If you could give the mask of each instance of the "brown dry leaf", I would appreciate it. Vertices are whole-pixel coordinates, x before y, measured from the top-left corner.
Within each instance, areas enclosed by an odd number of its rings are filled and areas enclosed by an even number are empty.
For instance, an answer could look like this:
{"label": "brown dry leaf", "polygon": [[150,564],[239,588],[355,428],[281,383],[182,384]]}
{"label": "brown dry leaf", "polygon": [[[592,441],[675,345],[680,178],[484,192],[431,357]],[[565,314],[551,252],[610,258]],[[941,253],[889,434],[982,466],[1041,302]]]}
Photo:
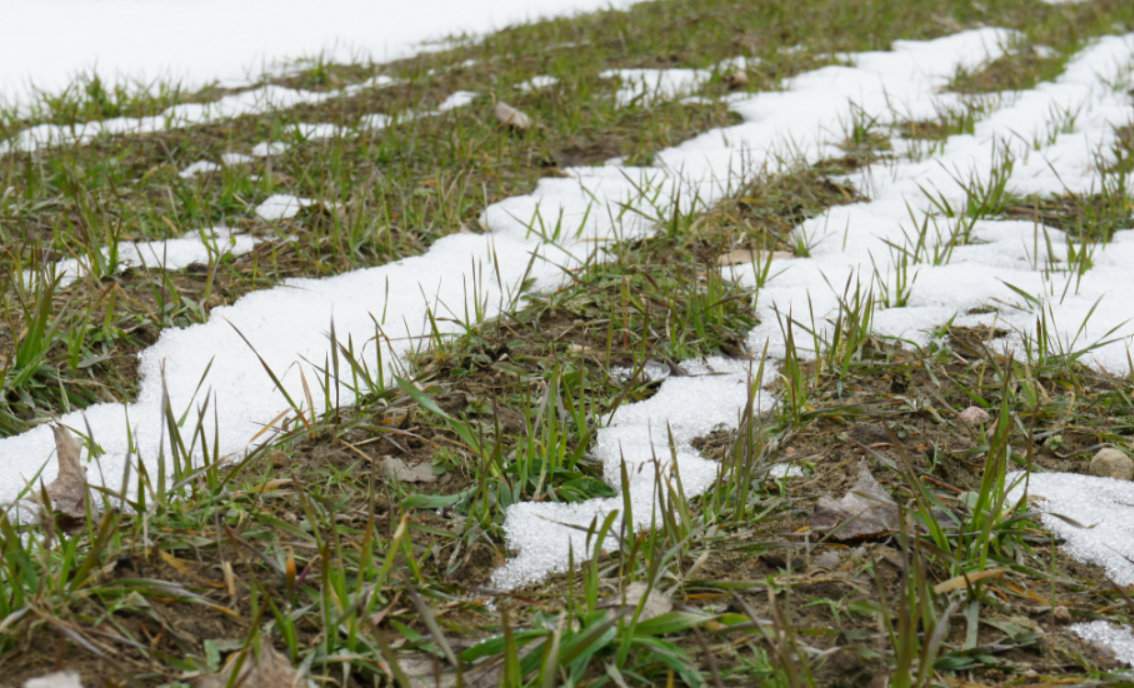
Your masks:
{"label": "brown dry leaf", "polygon": [[531,118],[526,114],[502,101],[495,105],[495,115],[498,121],[502,124],[513,129],[522,131],[530,128],[532,124]]}
{"label": "brown dry leaf", "polygon": [[396,457],[388,456],[383,459],[382,468],[386,476],[403,482],[422,483],[434,482],[437,477],[430,463],[421,463],[412,465]]}
{"label": "brown dry leaf", "polygon": [[830,531],[832,539],[840,541],[864,539],[884,535],[899,529],[899,509],[891,496],[876,480],[864,462],[860,467],[858,478],[855,483],[842,498],[837,500],[827,494],[819,499],[811,518],[812,529]]}
{"label": "brown dry leaf", "polygon": [[[753,264],[760,265],[769,258],[768,252],[745,248],[738,248],[727,252],[718,257],[718,266],[725,267],[739,265],[751,265]],[[770,257],[774,259],[781,259],[794,257],[792,253],[781,251],[772,251]]]}
{"label": "brown dry leaf", "polygon": [[[244,660],[237,673],[234,685],[240,688],[298,688],[306,685],[306,681],[285,656],[274,649],[269,638],[262,636],[259,651],[249,650],[245,655]],[[241,653],[232,653],[226,662],[224,667],[217,673],[200,677],[197,681],[198,688],[225,688],[229,683],[237,666]]]}
{"label": "brown dry leaf", "polygon": [[81,448],[69,430],[56,423],[52,428],[55,440],[58,465],[57,477],[45,488],[53,512],[70,519],[81,520],[86,517],[87,484],[85,472],[80,460]]}
{"label": "brown dry leaf", "polygon": [[934,586],[933,590],[935,594],[942,594],[966,588],[972,584],[981,580],[1003,576],[1008,571],[1005,568],[997,567],[976,572],[959,575],[944,581]]}
{"label": "brown dry leaf", "polygon": [[81,678],[79,673],[74,671],[62,671],[30,679],[24,682],[23,688],[82,688]]}

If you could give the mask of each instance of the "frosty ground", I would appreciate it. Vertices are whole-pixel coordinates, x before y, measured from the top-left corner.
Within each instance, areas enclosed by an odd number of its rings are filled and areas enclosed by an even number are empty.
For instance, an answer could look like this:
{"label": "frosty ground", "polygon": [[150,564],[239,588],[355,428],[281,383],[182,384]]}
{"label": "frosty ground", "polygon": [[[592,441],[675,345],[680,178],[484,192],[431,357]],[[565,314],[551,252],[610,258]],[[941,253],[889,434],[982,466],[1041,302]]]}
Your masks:
{"label": "frosty ground", "polygon": [[1121,2],[690,2],[659,0],[465,37],[396,61],[346,61],[337,53],[239,81],[209,81],[214,65],[187,61],[193,78],[145,87],[94,73],[0,112],[0,258],[7,276],[0,308],[0,489],[4,559],[0,572],[0,662],[14,683],[58,671],[78,673],[85,685],[219,685],[293,681],[348,685],[1025,685],[1130,682],[1134,486],[1122,463],[1100,478],[1099,450],[1130,451],[1131,238],[1134,155],[1134,9]]}

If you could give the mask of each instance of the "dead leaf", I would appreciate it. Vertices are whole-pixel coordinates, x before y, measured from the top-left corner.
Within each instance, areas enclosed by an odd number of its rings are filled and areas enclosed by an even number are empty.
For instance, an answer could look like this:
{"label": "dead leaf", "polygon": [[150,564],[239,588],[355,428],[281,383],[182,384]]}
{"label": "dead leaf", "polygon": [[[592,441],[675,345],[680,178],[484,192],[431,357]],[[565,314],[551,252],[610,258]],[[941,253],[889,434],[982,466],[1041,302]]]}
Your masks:
{"label": "dead leaf", "polygon": [[738,248],[727,252],[718,257],[718,266],[725,267],[739,265],[761,265],[770,258],[777,259],[792,258],[793,254],[782,251],[774,251],[770,253],[747,248]]}
{"label": "dead leaf", "polygon": [[413,688],[450,688],[456,685],[456,675],[439,660],[433,657],[419,653],[411,655],[400,657],[397,660],[399,666]]}
{"label": "dead leaf", "polygon": [[942,594],[966,588],[972,584],[981,580],[1000,577],[1006,573],[1008,569],[997,567],[976,572],[958,575],[942,582],[934,586],[933,590],[935,594]]}
{"label": "dead leaf", "polygon": [[812,529],[830,531],[832,539],[839,541],[865,539],[887,534],[899,528],[899,513],[897,505],[889,494],[876,480],[864,462],[860,467],[858,478],[849,491],[840,499],[825,495],[819,499],[811,518]]}
{"label": "dead leaf", "polygon": [[[229,656],[223,668],[219,672],[199,678],[197,682],[198,688],[225,688],[236,674],[235,686],[242,688],[296,688],[307,685],[300,673],[293,667],[285,656],[274,649],[269,638],[261,637],[258,651],[251,649],[245,653],[236,652]],[[243,653],[244,659],[238,670],[237,667]]]}
{"label": "dead leaf", "polygon": [[58,466],[57,477],[45,488],[53,512],[74,520],[83,520],[86,515],[86,504],[88,491],[85,471],[80,460],[80,446],[68,429],[56,423],[52,428],[55,440]]}
{"label": "dead leaf", "polygon": [[628,607],[628,618],[645,597],[645,601],[637,622],[643,622],[669,612],[673,610],[673,603],[669,597],[656,588],[648,591],[648,585],[643,582],[633,582],[626,587],[624,601],[620,596],[608,601],[609,605],[615,607]]}
{"label": "dead leaf", "polygon": [[498,121],[502,124],[513,129],[522,131],[530,128],[532,124],[531,118],[526,114],[502,101],[495,105],[495,115]]}
{"label": "dead leaf", "polygon": [[79,673],[74,671],[62,671],[34,678],[24,681],[23,688],[82,688],[81,678]]}
{"label": "dead leaf", "polygon": [[388,456],[383,459],[382,468],[386,476],[403,482],[422,483],[430,483],[435,481],[437,477],[431,464],[425,462],[412,465],[396,457]]}

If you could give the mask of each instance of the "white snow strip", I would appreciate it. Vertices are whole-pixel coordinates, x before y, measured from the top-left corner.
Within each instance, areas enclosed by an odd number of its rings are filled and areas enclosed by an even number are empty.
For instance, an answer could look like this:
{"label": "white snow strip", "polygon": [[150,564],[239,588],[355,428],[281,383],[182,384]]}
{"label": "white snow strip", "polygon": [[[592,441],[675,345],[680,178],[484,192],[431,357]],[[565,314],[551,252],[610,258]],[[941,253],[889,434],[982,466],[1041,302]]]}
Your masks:
{"label": "white snow strip", "polygon": [[1068,627],[1074,633],[1084,640],[1111,653],[1117,660],[1130,666],[1134,667],[1134,633],[1128,627],[1115,624],[1110,622],[1100,620],[1091,622],[1074,624]]}
{"label": "white snow strip", "polygon": [[0,103],[28,103],[38,90],[59,93],[70,85],[76,72],[94,70],[108,87],[169,80],[190,91],[217,81],[247,83],[266,70],[275,72],[283,62],[293,66],[296,57],[318,57],[325,62],[391,61],[422,51],[421,43],[454,34],[480,35],[509,25],[539,18],[630,6],[631,0],[498,0],[490,3],[455,0],[420,0],[410,3],[375,2],[371,0],[146,0],[7,0],[0,11]]}
{"label": "white snow strip", "polygon": [[547,89],[559,82],[556,77],[548,75],[537,75],[525,81],[516,84],[515,88],[525,93]]}
{"label": "white snow strip", "polygon": [[190,179],[200,175],[215,172],[220,170],[221,166],[211,161],[203,160],[191,164],[182,170],[178,175],[184,179]]}
{"label": "white snow strip", "polygon": [[[481,217],[488,234],[455,234],[436,241],[424,255],[324,279],[291,279],[276,287],[246,295],[231,306],[214,308],[207,323],[163,332],[157,342],[139,355],[139,396],[130,404],[100,404],[62,416],[61,422],[79,430],[91,427],[104,453],[89,472],[91,481],[118,490],[126,461],[140,457],[151,469],[165,446],[162,417],[163,374],[174,413],[195,407],[200,379],[216,414],[202,419],[204,437],[221,437],[223,455],[245,451],[254,436],[266,441],[263,425],[289,406],[260,362],[270,367],[293,399],[304,399],[304,381],[323,380],[322,363],[337,350],[327,341],[332,321],[340,341],[366,342],[357,360],[376,370],[374,341],[383,341],[385,370],[395,369],[402,354],[427,341],[435,321],[443,334],[460,332],[467,313],[480,312],[487,318],[514,307],[523,283],[541,291],[563,285],[566,271],[599,253],[605,242],[637,239],[653,232],[652,212],[665,213],[679,198],[685,210],[692,210],[691,197],[710,205],[790,150],[811,161],[830,156],[856,106],[883,113],[894,103],[909,111],[933,108],[933,89],[947,82],[959,67],[973,68],[998,53],[1008,34],[987,28],[927,42],[900,42],[890,51],[855,55],[855,66],[829,67],[785,81],[783,91],[756,95],[735,105],[745,123],[706,134],[657,155],[658,165],[650,168],[604,167],[568,169],[566,177],[542,179],[533,193],[489,206]],[[736,421],[736,410],[749,393],[740,376],[749,363],[719,359],[710,363],[723,375],[666,379],[659,401],[627,407],[615,428],[604,434],[600,455],[607,458],[621,442],[626,460],[644,471],[655,455],[668,462],[669,446],[656,447],[654,428],[680,426],[681,437]],[[565,567],[571,529],[550,530],[548,524],[565,514],[581,520],[611,507],[600,499],[588,505],[516,505],[504,524],[510,546],[519,549],[518,560],[495,578],[500,587],[515,587]],[[0,500],[11,501],[40,467],[47,482],[55,476],[52,430],[44,426],[0,441]],[[712,481],[694,453],[679,446],[678,459],[686,494],[693,497]],[[635,519],[652,512],[652,491],[641,481],[632,485]],[[711,381],[715,392],[706,399],[677,392],[694,380]],[[329,392],[349,406],[357,392],[347,378]],[[191,412],[182,433],[191,437],[198,421]],[[537,552],[522,551],[537,533]]]}
{"label": "white snow strip", "polygon": [[47,147],[84,144],[102,136],[151,133],[208,124],[240,117],[291,108],[304,104],[316,104],[354,94],[368,88],[377,88],[394,83],[393,79],[384,75],[339,90],[320,92],[298,90],[275,85],[262,86],[222,97],[215,101],[204,103],[184,103],[173,106],[156,115],[144,117],[121,117],[69,125],[39,124],[20,131],[7,141],[0,141],[0,155],[12,152],[28,152]]}
{"label": "white snow strip", "polygon": [[[100,269],[112,268],[114,272],[135,268],[158,268],[166,270],[180,270],[194,264],[207,264],[212,260],[225,255],[238,256],[250,252],[261,239],[237,233],[226,227],[220,226],[198,231],[194,231],[173,239],[143,242],[119,242],[113,250],[109,247],[100,248]],[[47,268],[47,274],[58,276],[60,286],[66,286],[91,273],[90,259],[86,257],[60,260]],[[38,278],[37,271],[25,271],[22,277],[24,284],[31,285]]]}
{"label": "white snow strip", "polygon": [[255,210],[255,214],[260,218],[267,221],[274,221],[293,218],[304,208],[313,205],[316,201],[287,194],[273,194],[263,201]]}

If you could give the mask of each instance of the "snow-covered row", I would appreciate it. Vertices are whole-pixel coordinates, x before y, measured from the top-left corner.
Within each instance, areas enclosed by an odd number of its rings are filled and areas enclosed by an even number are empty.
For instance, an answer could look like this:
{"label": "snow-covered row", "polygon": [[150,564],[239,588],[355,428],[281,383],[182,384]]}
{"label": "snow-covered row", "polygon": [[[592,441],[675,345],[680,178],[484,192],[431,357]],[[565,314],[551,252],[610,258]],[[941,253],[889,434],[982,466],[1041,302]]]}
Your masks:
{"label": "snow-covered row", "polygon": [[[225,256],[238,256],[250,252],[261,239],[234,232],[228,227],[218,226],[188,233],[173,239],[144,242],[119,242],[113,246],[100,247],[97,269],[118,272],[133,268],[158,268],[166,270],[180,270],[194,264],[205,264]],[[43,274],[58,279],[58,286],[66,286],[92,272],[92,263],[88,256],[60,260],[46,267]],[[40,271],[31,270],[23,272],[23,282],[29,286],[37,279]]]}
{"label": "snow-covered row", "polygon": [[[496,204],[485,210],[482,223],[492,231],[481,236],[463,233],[440,239],[423,255],[323,279],[291,279],[271,289],[250,293],[230,306],[213,309],[207,323],[166,332],[139,357],[140,392],[130,404],[101,404],[63,416],[60,421],[79,430],[90,427],[104,452],[90,472],[91,481],[119,489],[125,463],[140,457],[152,470],[165,444],[162,419],[163,370],[172,409],[179,415],[201,401],[207,392],[212,404],[203,436],[220,438],[222,453],[235,454],[272,435],[262,427],[289,406],[260,363],[269,365],[293,399],[304,400],[304,380],[317,390],[331,345],[329,337],[332,321],[339,340],[353,340],[360,364],[377,370],[375,335],[380,326],[387,372],[411,348],[424,345],[432,329],[428,311],[433,310],[443,333],[456,333],[472,312],[489,317],[514,306],[521,286],[530,278],[534,289],[554,288],[564,282],[563,268],[579,265],[607,242],[647,235],[654,224],[645,218],[654,206],[667,209],[678,196],[689,204],[688,188],[695,185],[703,202],[713,202],[792,140],[792,148],[819,159],[842,137],[840,122],[851,113],[850,99],[880,104],[910,95],[909,108],[932,107],[927,90],[944,82],[960,66],[977,66],[1004,43],[1004,32],[991,29],[967,32],[935,41],[897,44],[894,51],[858,55],[859,67],[828,68],[787,81],[785,91],[755,96],[745,111],[750,121],[659,154],[659,165],[648,169],[611,166],[571,169],[567,177],[543,179],[533,193]],[[0,441],[0,500],[11,501],[42,466],[44,480],[54,477],[52,432],[44,426]],[[329,395],[347,405],[356,398],[351,379],[343,379]]]}
{"label": "snow-covered row", "polygon": [[81,145],[103,136],[129,134],[144,134],[196,126],[308,104],[316,104],[354,94],[370,88],[378,88],[394,83],[392,78],[381,75],[362,83],[351,85],[343,89],[321,92],[300,90],[274,85],[261,86],[224,96],[214,101],[202,103],[184,103],[172,106],[156,115],[141,117],[119,117],[70,125],[42,124],[32,126],[17,133],[9,140],[0,142],[0,155],[15,152],[28,152],[47,147],[66,145]]}
{"label": "snow-covered row", "polygon": [[[365,114],[352,126],[329,123],[297,123],[289,129],[296,137],[308,141],[323,141],[366,131],[380,131],[395,121],[405,122],[438,115],[470,105],[480,95],[474,92],[459,90],[447,97],[436,109],[423,112],[406,111],[395,117],[382,113]],[[257,158],[267,158],[285,154],[292,146],[284,141],[264,141],[253,146],[249,155],[229,152],[222,155],[222,161],[225,166],[247,163]],[[179,173],[182,178],[190,179],[200,175],[219,172],[223,165],[207,160],[201,160],[191,164]]]}

